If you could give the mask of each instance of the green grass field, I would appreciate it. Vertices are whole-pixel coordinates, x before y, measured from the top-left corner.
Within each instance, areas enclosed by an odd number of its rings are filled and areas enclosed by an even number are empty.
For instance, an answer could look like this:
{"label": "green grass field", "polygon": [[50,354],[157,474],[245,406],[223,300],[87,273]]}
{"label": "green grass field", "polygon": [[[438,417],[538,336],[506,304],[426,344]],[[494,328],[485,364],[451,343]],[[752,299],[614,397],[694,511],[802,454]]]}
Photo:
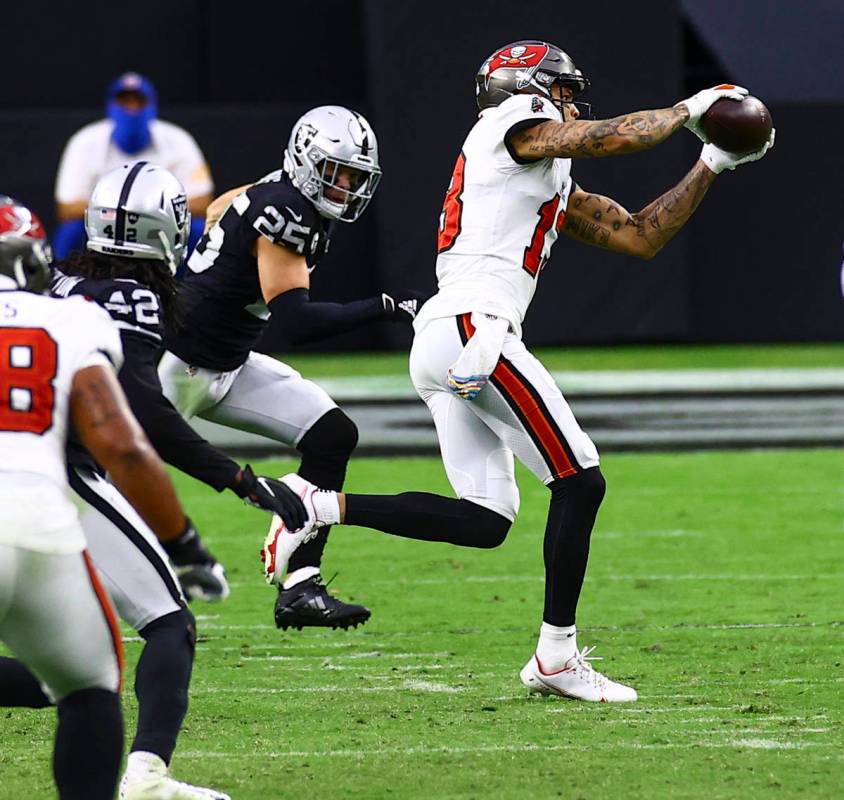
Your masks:
{"label": "green grass field", "polygon": [[[565,370],[672,369],[795,368],[844,368],[844,343],[816,343],[809,344],[743,345],[669,345],[541,348],[531,349],[550,371]],[[311,378],[383,375],[407,375],[407,352],[384,353],[314,354],[282,354],[281,358]]]}
{"label": "green grass field", "polygon": [[[186,504],[208,541],[228,566],[234,594],[224,605],[196,605],[201,635],[190,710],[173,766],[177,777],[226,789],[236,800],[318,797],[355,798],[775,798],[840,798],[844,792],[844,673],[842,495],[844,472],[841,451],[790,451],[607,456],[603,467],[610,487],[597,526],[579,616],[580,644],[597,645],[598,667],[639,689],[639,703],[616,707],[528,697],[517,677],[535,642],[542,604],[541,538],[548,493],[522,472],[523,510],[504,547],[488,553],[407,541],[355,528],[334,530],[323,567],[343,596],[371,606],[373,619],[357,631],[279,632],[272,622],[273,590],[263,585],[257,553],[267,524],[263,515],[180,476],[177,480]],[[5,714],[0,728],[0,798],[53,797],[48,766],[54,714],[16,710]],[[358,460],[350,467],[349,489],[381,492],[407,488],[448,491],[438,459]],[[134,721],[134,701],[129,691],[124,699],[130,731]],[[281,474],[292,462],[263,462],[260,467]],[[137,659],[139,644],[129,642],[130,663]]]}

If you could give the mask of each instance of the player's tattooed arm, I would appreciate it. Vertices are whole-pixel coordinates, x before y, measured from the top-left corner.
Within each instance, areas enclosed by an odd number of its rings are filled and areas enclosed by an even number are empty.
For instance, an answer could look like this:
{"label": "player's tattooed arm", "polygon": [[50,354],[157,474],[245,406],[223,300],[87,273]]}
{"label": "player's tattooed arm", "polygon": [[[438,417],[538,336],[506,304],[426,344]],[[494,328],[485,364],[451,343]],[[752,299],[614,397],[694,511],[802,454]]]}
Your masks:
{"label": "player's tattooed arm", "polygon": [[547,121],[515,133],[510,140],[511,149],[521,158],[527,160],[538,160],[544,158],[576,158],[599,157],[635,152],[648,149],[662,142],[684,125],[690,115],[684,105],[670,108],[635,112],[606,120],[555,122]]}
{"label": "player's tattooed arm", "polygon": [[674,187],[637,212],[631,213],[614,201],[604,196],[588,193],[576,186],[569,198],[563,231],[567,235],[588,244],[647,259],[652,258],[672,239],[693,214],[716,177],[702,162],[698,161],[687,175]]}

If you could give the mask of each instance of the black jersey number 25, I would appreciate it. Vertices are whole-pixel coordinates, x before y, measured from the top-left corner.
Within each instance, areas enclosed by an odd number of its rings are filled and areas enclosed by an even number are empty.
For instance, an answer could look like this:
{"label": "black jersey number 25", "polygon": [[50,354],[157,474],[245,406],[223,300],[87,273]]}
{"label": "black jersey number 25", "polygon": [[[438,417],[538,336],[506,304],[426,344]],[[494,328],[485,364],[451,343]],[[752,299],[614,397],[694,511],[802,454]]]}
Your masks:
{"label": "black jersey number 25", "polygon": [[274,207],[269,205],[264,208],[264,213],[255,220],[254,227],[262,234],[275,243],[288,246],[299,254],[303,254],[310,230],[309,226],[298,224],[292,220],[288,220]]}

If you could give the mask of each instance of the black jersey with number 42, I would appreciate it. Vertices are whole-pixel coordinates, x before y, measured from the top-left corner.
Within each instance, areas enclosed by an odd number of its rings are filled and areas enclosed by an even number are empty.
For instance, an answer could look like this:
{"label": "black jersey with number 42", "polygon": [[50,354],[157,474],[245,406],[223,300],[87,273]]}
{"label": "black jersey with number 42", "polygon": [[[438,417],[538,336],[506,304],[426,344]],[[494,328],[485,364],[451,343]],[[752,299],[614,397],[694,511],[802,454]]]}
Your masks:
{"label": "black jersey with number 42", "polygon": [[329,247],[330,227],[313,206],[292,184],[287,174],[280,170],[268,175],[235,199],[215,225],[202,237],[188,263],[188,270],[180,286],[184,324],[179,330],[168,329],[165,343],[167,348],[189,364],[222,371],[230,371],[242,365],[262,332],[269,314],[261,293],[255,251],[256,240],[262,236],[305,257],[309,269],[313,269]]}
{"label": "black jersey with number 42", "polygon": [[[196,434],[164,395],[156,367],[162,350],[163,321],[158,295],[145,285],[131,278],[92,278],[64,274],[57,269],[51,287],[53,296],[83,295],[108,311],[120,331],[124,360],[118,378],[134,414],[160,456],[169,463],[220,491],[232,484],[240,466]],[[100,470],[94,459],[87,451],[72,428],[68,434],[67,457],[69,465]]]}

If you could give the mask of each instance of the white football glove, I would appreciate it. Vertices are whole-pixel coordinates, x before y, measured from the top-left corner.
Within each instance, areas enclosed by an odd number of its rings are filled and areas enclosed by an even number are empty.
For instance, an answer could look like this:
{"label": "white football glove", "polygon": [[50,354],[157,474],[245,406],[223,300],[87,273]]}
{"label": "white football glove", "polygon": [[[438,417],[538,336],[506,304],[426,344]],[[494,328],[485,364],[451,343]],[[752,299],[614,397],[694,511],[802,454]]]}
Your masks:
{"label": "white football glove", "polygon": [[505,318],[490,314],[475,312],[471,314],[471,323],[475,330],[472,336],[464,347],[456,361],[448,368],[446,381],[449,389],[464,400],[473,401],[487,384],[490,376],[495,369],[503,348],[504,340],[509,328],[509,322]]}
{"label": "white football glove", "polygon": [[746,154],[731,154],[710,143],[704,144],[701,152],[700,158],[710,170],[717,175],[725,170],[734,170],[737,166],[759,160],[773,147],[775,139],[775,129],[772,129],[769,139],[760,149]]}
{"label": "white football glove", "polygon": [[689,98],[679,103],[675,106],[684,105],[689,113],[689,118],[685,123],[685,127],[689,129],[704,143],[709,143],[709,139],[704,132],[701,123],[701,119],[705,113],[716,100],[723,98],[728,98],[739,101],[743,100],[749,93],[746,88],[730,84],[722,84],[718,86],[703,90]]}

